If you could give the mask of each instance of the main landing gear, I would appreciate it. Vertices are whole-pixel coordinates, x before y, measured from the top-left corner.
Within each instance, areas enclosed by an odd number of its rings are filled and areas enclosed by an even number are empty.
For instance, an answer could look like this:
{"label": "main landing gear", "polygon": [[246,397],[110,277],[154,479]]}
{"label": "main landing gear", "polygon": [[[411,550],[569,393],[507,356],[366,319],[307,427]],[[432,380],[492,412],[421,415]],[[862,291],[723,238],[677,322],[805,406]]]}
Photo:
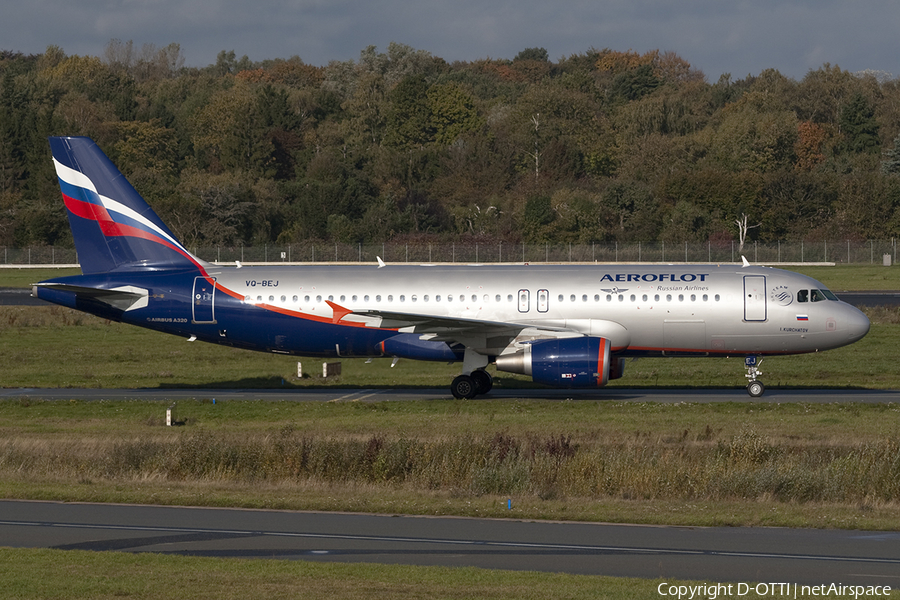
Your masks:
{"label": "main landing gear", "polygon": [[471,399],[479,395],[489,392],[492,388],[493,383],[491,375],[482,369],[478,369],[467,375],[465,374],[457,376],[451,383],[451,391],[454,397],[458,399]]}
{"label": "main landing gear", "polygon": [[745,358],[745,366],[749,372],[745,376],[749,381],[747,387],[747,391],[750,396],[755,398],[760,397],[764,394],[765,390],[764,384],[756,378],[763,373],[758,369],[758,365],[762,363],[762,359],[755,356],[749,356]]}

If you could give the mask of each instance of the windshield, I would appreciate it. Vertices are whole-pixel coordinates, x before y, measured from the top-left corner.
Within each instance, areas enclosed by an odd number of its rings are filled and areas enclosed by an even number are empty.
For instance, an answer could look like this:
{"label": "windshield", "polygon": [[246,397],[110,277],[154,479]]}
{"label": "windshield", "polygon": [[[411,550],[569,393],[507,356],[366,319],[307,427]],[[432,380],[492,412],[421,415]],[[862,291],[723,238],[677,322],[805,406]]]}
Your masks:
{"label": "windshield", "polygon": [[797,293],[797,301],[802,303],[805,302],[817,302],[827,300],[838,301],[838,299],[834,293],[827,289],[813,289],[809,290],[799,290]]}

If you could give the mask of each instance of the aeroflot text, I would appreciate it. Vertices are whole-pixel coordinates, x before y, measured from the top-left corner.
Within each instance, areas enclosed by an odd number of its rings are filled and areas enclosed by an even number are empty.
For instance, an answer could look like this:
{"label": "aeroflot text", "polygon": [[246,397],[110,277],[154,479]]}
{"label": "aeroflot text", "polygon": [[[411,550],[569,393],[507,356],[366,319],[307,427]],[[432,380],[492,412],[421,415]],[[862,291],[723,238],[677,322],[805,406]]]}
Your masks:
{"label": "aeroflot text", "polygon": [[890,596],[892,590],[891,586],[869,586],[834,584],[810,585],[783,582],[750,584],[746,583],[723,584],[676,585],[663,582],[657,587],[658,595],[672,597],[680,600],[703,599],[714,600],[721,596],[745,596],[753,592],[758,597],[763,596],[799,598],[833,595],[857,599],[871,597]]}
{"label": "aeroflot text", "polygon": [[611,274],[607,273],[602,276],[600,281],[621,282],[663,282],[667,281],[674,282],[692,282],[696,281],[705,282],[709,274],[699,274],[687,273],[683,274],[665,273],[655,274],[651,273],[647,274],[631,274],[623,273]]}

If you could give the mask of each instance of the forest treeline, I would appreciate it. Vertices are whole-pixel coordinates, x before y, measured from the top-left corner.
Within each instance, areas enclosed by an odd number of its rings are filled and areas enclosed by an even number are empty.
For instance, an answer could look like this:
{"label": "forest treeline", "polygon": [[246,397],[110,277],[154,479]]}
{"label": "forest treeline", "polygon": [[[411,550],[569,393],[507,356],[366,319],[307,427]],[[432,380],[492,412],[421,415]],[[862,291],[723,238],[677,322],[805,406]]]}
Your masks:
{"label": "forest treeline", "polygon": [[828,63],[797,81],[772,69],[737,80],[726,74],[713,83],[676,53],[591,50],[552,61],[543,48],[527,48],[512,59],[451,62],[402,44],[362,49],[359,59],[312,67],[296,57],[255,62],[224,51],[206,68],[186,68],[179,45],[134,47],[133,43],[111,40],[102,57],[69,55],[53,45],[40,55],[0,51],[0,245],[72,244],[46,140],[49,135],[86,135],[93,137],[185,244],[192,246],[322,241],[360,243],[424,239],[519,242],[601,242],[610,241],[721,242],[739,238],[737,220],[747,225],[748,239],[801,241],[886,239],[900,234],[900,80],[871,73],[850,73]]}

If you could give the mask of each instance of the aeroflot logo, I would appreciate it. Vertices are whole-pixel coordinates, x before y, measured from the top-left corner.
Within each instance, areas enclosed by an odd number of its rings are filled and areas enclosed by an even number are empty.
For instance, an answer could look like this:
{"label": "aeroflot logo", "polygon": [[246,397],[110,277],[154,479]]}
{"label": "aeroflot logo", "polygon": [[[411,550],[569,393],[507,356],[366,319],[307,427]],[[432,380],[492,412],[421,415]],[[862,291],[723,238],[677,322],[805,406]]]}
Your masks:
{"label": "aeroflot logo", "polygon": [[622,273],[612,274],[607,273],[602,276],[600,281],[619,282],[705,282],[709,274],[701,274],[687,273],[681,274],[667,273],[653,274],[655,273],[639,274]]}

